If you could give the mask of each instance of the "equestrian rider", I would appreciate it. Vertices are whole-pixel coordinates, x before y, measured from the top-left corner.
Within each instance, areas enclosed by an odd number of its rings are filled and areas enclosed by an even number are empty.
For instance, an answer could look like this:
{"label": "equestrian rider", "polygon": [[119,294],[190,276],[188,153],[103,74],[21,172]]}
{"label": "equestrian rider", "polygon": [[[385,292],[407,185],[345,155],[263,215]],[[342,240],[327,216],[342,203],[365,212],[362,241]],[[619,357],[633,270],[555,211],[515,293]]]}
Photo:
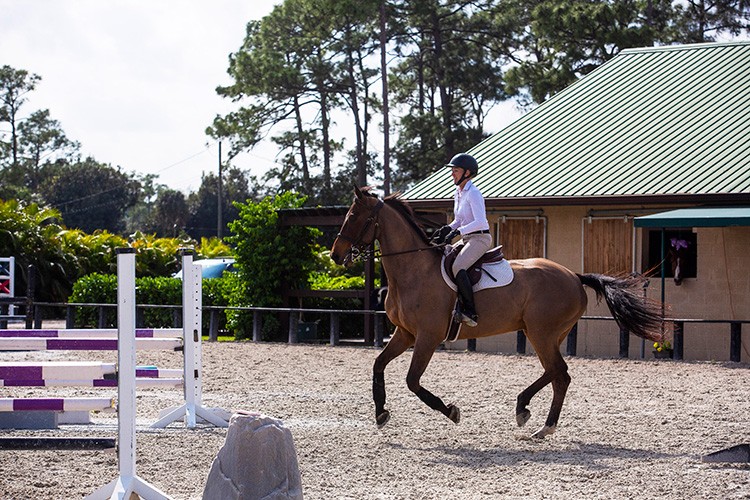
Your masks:
{"label": "equestrian rider", "polygon": [[485,201],[480,191],[471,181],[478,173],[478,163],[474,157],[464,152],[454,156],[446,166],[451,168],[453,181],[456,186],[454,201],[454,221],[438,229],[433,236],[432,241],[437,244],[447,243],[457,236],[461,234],[460,251],[452,266],[459,293],[459,306],[462,321],[469,326],[476,326],[478,319],[475,308],[472,287],[467,270],[493,246],[486,214]]}

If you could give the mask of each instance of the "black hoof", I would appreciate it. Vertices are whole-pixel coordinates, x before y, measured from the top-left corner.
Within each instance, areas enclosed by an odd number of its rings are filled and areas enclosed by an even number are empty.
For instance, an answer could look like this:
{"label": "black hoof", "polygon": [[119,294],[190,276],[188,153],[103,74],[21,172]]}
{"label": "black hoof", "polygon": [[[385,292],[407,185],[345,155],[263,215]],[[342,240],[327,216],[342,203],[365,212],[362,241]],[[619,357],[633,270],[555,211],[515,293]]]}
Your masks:
{"label": "black hoof", "polygon": [[376,422],[379,429],[383,427],[387,424],[390,419],[390,413],[388,410],[384,410],[383,412],[376,416]]}
{"label": "black hoof", "polygon": [[517,425],[522,428],[528,421],[530,419],[531,413],[527,408],[516,414]]}
{"label": "black hoof", "polygon": [[449,411],[448,418],[455,423],[458,424],[460,420],[460,411],[458,407],[452,404],[448,406]]}

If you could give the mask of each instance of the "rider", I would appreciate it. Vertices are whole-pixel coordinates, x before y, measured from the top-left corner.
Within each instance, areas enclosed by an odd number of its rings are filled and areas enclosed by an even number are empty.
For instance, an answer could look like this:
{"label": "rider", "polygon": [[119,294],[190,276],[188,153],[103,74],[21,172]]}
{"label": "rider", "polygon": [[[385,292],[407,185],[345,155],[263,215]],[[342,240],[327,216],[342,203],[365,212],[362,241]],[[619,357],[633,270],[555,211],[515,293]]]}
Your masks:
{"label": "rider", "polygon": [[452,269],[458,288],[461,320],[469,326],[476,326],[478,318],[476,313],[472,287],[467,270],[492,247],[492,238],[490,234],[484,199],[480,191],[471,181],[478,173],[478,163],[474,157],[466,153],[461,153],[454,156],[446,166],[452,168],[452,178],[456,187],[454,199],[454,221],[438,229],[433,236],[433,241],[437,244],[447,243],[460,234],[462,238],[460,251],[453,264]]}

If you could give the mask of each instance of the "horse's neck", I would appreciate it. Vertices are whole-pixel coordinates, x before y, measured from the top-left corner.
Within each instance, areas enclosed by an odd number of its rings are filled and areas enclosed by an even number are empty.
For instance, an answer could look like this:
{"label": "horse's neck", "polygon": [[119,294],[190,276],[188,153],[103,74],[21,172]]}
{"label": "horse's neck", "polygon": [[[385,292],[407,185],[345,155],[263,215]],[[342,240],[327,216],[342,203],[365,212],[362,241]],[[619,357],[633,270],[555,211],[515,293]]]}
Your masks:
{"label": "horse's neck", "polygon": [[422,238],[401,216],[393,214],[392,221],[386,224],[381,223],[379,240],[382,257],[381,262],[388,277],[389,287],[401,285],[408,286],[418,280],[422,285],[431,279],[440,277],[439,264],[440,260],[438,252],[428,248],[428,244]]}

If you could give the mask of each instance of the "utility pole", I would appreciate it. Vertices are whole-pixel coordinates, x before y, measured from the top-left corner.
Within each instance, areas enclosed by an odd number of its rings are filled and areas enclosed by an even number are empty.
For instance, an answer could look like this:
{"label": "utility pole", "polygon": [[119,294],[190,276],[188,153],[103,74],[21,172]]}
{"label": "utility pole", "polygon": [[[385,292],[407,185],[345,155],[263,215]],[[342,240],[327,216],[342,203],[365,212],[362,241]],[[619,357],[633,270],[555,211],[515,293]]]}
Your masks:
{"label": "utility pole", "polygon": [[223,226],[222,222],[223,218],[222,214],[223,198],[222,193],[223,189],[222,172],[222,162],[221,141],[219,141],[218,146],[218,161],[219,159],[218,168],[218,192],[217,223],[217,236],[220,240],[222,237],[222,232]]}
{"label": "utility pole", "polygon": [[390,131],[389,118],[388,88],[387,75],[386,52],[387,35],[386,30],[387,25],[386,10],[386,1],[382,0],[380,7],[380,36],[381,70],[383,108],[384,144],[384,196],[390,195],[390,152],[389,135]]}

